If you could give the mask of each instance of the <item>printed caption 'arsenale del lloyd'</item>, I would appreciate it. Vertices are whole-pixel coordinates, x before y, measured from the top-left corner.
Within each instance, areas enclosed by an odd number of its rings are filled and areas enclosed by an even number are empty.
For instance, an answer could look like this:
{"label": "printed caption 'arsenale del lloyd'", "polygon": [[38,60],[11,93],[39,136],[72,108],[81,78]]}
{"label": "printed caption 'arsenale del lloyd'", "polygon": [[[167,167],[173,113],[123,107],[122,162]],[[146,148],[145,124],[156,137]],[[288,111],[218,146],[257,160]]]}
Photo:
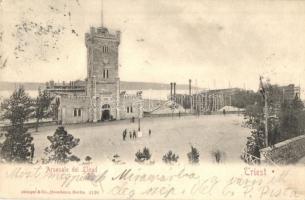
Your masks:
{"label": "printed caption 'arsenale del lloyd'", "polygon": [[129,95],[124,91],[120,91],[119,65],[118,61],[120,40],[120,30],[112,34],[106,27],[102,26],[97,28],[93,27],[90,28],[90,32],[85,34],[85,40],[87,51],[87,78],[83,81],[76,81],[69,84],[64,83],[60,84],[53,81],[47,82],[47,88],[56,98],[58,109],[57,119],[61,124],[71,123],[94,122],[109,120],[114,120],[125,119],[134,117],[137,118],[143,116],[143,100],[140,92],[137,92],[137,94]]}

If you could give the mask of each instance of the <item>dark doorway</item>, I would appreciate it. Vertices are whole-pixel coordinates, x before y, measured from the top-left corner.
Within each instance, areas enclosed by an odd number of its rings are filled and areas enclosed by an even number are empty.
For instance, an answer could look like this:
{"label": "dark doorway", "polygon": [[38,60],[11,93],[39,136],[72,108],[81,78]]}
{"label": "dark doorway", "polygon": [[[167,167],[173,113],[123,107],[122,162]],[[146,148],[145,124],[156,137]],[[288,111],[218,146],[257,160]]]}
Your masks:
{"label": "dark doorway", "polygon": [[110,120],[110,110],[104,110],[103,109],[102,114],[101,120],[103,121]]}

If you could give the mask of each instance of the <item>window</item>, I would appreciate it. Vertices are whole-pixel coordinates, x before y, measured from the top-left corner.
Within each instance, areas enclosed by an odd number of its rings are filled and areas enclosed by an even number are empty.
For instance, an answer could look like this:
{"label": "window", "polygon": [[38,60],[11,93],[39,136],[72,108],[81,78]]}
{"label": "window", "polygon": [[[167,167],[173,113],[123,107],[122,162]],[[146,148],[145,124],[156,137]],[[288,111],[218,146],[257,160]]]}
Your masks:
{"label": "window", "polygon": [[130,110],[131,114],[133,111],[133,107],[131,105]]}
{"label": "window", "polygon": [[80,108],[74,108],[74,114],[73,112],[74,117],[76,117],[81,116],[82,112]]}
{"label": "window", "polygon": [[107,69],[103,69],[103,78],[109,78],[109,70]]}
{"label": "window", "polygon": [[127,107],[127,113],[129,113],[129,107]]}
{"label": "window", "polygon": [[109,47],[107,46],[103,46],[102,49],[103,53],[108,53],[109,51]]}

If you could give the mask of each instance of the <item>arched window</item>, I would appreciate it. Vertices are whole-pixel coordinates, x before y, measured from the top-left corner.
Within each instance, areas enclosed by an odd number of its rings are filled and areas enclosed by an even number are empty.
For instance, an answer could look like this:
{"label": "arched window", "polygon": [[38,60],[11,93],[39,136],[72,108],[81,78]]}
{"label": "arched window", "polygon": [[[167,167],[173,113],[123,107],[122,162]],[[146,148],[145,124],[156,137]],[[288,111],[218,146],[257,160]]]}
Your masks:
{"label": "arched window", "polygon": [[102,109],[110,109],[110,105],[108,104],[104,104],[102,107]]}

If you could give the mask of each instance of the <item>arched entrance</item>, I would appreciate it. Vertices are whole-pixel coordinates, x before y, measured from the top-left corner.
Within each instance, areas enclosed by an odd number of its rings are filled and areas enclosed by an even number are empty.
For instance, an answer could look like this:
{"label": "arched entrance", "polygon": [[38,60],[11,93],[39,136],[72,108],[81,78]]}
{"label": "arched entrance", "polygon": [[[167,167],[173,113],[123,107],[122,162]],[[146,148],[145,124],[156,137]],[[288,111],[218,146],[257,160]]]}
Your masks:
{"label": "arched entrance", "polygon": [[105,104],[102,106],[102,110],[101,121],[111,120],[109,119],[111,119],[110,110],[110,105],[109,104]]}

